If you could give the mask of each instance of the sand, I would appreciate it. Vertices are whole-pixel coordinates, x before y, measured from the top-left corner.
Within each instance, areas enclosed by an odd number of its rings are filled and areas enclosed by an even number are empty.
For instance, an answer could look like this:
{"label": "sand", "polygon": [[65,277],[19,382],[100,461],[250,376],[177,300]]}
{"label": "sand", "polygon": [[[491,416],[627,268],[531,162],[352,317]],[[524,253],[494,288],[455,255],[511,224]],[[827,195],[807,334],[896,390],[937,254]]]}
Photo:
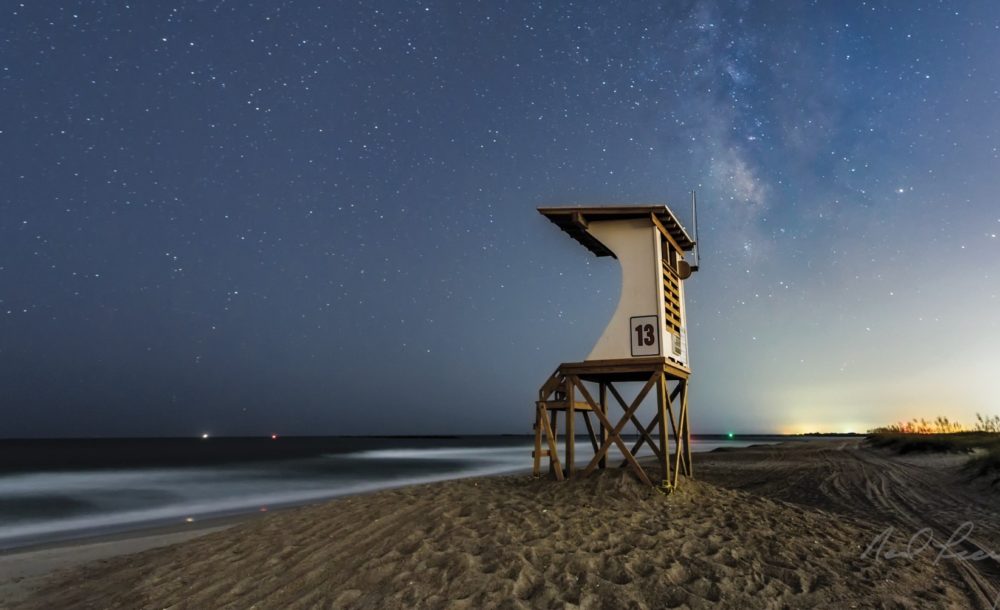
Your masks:
{"label": "sand", "polygon": [[22,602],[36,589],[43,585],[51,574],[89,563],[180,543],[232,526],[241,520],[231,519],[217,525],[186,527],[159,528],[149,531],[101,537],[68,543],[47,544],[16,551],[0,554],[0,608],[12,607]]}
{"label": "sand", "polygon": [[939,548],[900,557],[911,535],[928,526],[942,544],[966,520],[976,524],[971,540],[951,547],[951,552],[1000,551],[1000,529],[994,492],[964,480],[959,457],[905,458],[862,447],[860,441],[817,441],[695,455],[695,477],[668,497],[638,484],[625,470],[613,469],[587,479],[556,483],[520,475],[461,480],[389,490],[276,513],[173,545],[58,570],[13,608],[737,608],[991,608],[996,598],[1000,576],[996,560],[970,561],[947,556],[935,562]]}

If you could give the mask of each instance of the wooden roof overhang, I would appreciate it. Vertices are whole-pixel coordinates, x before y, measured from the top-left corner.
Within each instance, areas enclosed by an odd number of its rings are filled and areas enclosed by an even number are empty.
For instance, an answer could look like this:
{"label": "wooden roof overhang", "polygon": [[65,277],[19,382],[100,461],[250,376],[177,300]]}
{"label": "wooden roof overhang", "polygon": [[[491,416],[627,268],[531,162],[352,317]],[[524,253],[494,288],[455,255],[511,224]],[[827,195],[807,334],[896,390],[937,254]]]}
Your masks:
{"label": "wooden roof overhang", "polygon": [[638,219],[642,218],[649,219],[669,239],[682,251],[691,251],[695,245],[694,241],[667,206],[662,204],[655,205],[621,205],[542,207],[538,208],[539,212],[597,256],[614,256],[613,252],[586,230],[590,222],[609,220]]}

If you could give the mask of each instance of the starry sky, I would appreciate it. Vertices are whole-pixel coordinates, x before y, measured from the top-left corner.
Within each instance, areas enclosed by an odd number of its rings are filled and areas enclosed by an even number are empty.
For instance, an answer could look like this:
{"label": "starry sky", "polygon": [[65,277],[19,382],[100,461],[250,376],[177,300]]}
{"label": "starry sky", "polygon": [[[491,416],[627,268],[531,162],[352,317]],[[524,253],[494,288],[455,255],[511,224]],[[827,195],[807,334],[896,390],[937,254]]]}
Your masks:
{"label": "starry sky", "polygon": [[977,412],[1000,413],[1000,69],[1000,4],[993,2],[405,2],[3,2],[0,14],[0,436],[530,433],[536,390],[559,363],[585,358],[617,304],[620,272],[614,259],[594,257],[535,212],[540,205],[666,202],[690,225],[689,191],[698,191],[702,266],[687,284],[692,362],[691,422],[694,433],[856,431],[901,419],[944,415],[969,423]]}

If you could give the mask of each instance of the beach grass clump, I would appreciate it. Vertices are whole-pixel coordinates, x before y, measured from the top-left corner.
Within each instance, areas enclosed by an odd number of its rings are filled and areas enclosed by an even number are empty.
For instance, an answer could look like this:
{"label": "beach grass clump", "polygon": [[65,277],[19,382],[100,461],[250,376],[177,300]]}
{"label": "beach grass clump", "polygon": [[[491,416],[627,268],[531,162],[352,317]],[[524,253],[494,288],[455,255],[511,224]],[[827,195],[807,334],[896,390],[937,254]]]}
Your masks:
{"label": "beach grass clump", "polygon": [[985,444],[1000,443],[1000,435],[987,435],[983,433],[971,432],[961,432],[942,434],[928,434],[885,432],[877,432],[867,436],[871,446],[889,449],[901,454],[918,453],[970,453],[975,449]]}
{"label": "beach grass clump", "polygon": [[[933,420],[929,421],[924,418],[915,418],[909,421],[879,427],[869,431],[869,434],[931,435],[952,434],[964,431],[965,427],[960,423],[943,416],[938,416]],[[973,431],[979,431],[977,426]]]}
{"label": "beach grass clump", "polygon": [[998,442],[982,451],[977,452],[969,461],[967,467],[975,477],[990,477],[992,485],[997,485],[1000,481],[1000,442]]}
{"label": "beach grass clump", "polygon": [[930,421],[922,418],[880,427],[869,431],[868,440],[872,446],[890,449],[902,454],[918,452],[957,453],[971,453],[977,449],[990,450],[995,447],[1000,448],[1000,416],[985,416],[976,413],[976,422],[970,429],[942,415]]}
{"label": "beach grass clump", "polygon": [[974,478],[989,478],[992,485],[1000,484],[1000,416],[984,417],[977,414],[977,421],[973,428],[966,430],[956,423],[940,417],[933,422],[918,420],[878,428],[869,432],[867,439],[871,446],[890,450],[900,454],[925,453],[947,453],[970,454],[965,470]]}

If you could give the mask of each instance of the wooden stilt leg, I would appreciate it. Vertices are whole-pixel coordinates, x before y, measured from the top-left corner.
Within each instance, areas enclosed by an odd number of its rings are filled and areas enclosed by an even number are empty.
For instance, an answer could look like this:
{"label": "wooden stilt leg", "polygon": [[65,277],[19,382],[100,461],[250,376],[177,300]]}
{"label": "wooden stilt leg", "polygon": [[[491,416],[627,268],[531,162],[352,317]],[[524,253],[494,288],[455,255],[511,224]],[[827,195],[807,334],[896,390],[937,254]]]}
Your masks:
{"label": "wooden stilt leg", "polygon": [[[682,430],[679,422],[677,418],[679,414],[679,406],[676,415],[674,409],[674,405],[675,401],[679,396],[682,390],[682,385],[679,383],[669,395],[666,402],[667,415],[670,425],[670,432],[673,436],[673,444],[674,448],[673,455],[675,461],[682,459],[681,441],[682,437]],[[673,474],[674,468],[671,468],[671,475]],[[668,452],[669,450],[669,442],[668,444]]]}
{"label": "wooden stilt leg", "polygon": [[541,442],[544,413],[542,405],[536,405],[536,415],[534,427],[534,442],[533,465],[533,475],[537,478],[540,474],[540,468],[542,448]]}
{"label": "wooden stilt leg", "polygon": [[565,439],[566,444],[565,461],[566,475],[568,479],[573,477],[575,470],[575,388],[577,381],[576,377],[572,377],[572,381],[568,381],[566,385],[566,394],[567,404],[565,426],[566,426]]}
{"label": "wooden stilt leg", "polygon": [[689,434],[687,431],[686,404],[685,400],[686,392],[686,381],[680,380],[675,391],[677,397],[677,418],[675,436],[676,458],[680,464],[679,471],[688,474],[689,470],[690,457],[689,444]]}
{"label": "wooden stilt leg", "polygon": [[[557,452],[557,446],[553,426],[550,426],[543,409],[540,418],[541,425],[545,428],[544,432],[547,439],[550,461],[550,472],[554,473],[556,480],[563,481],[563,475]],[[555,410],[552,413],[552,421],[556,422],[555,414]]]}
{"label": "wooden stilt leg", "polygon": [[669,438],[667,424],[668,413],[667,412],[667,381],[662,375],[657,383],[657,413],[656,420],[658,425],[658,429],[660,445],[660,455],[659,455],[663,481],[670,482],[670,455]]}
{"label": "wooden stilt leg", "polygon": [[675,446],[680,430],[679,426],[673,411],[673,404],[675,400],[679,395],[682,387],[679,384],[669,395],[667,402],[667,409],[672,432],[675,438]]}
{"label": "wooden stilt leg", "polygon": [[683,431],[683,423],[684,413],[683,409],[684,381],[681,380],[677,389],[680,393],[680,400],[678,400],[678,427],[676,433],[676,453],[674,459],[674,463],[673,486],[677,484],[681,470],[681,465],[684,459],[684,449],[682,445]]}
{"label": "wooden stilt leg", "polygon": [[558,441],[558,411],[552,410],[550,413],[550,425],[548,431],[551,445],[550,450],[552,454],[550,457],[550,473],[554,473],[558,480],[562,480],[563,476],[557,453]]}
{"label": "wooden stilt leg", "polygon": [[691,449],[691,443],[689,422],[688,413],[688,379],[681,382],[684,388],[681,395],[681,416],[684,435],[685,474],[689,477],[693,476]]}
{"label": "wooden stilt leg", "polygon": [[588,411],[582,411],[583,419],[588,432],[588,436],[595,454],[599,449],[598,439],[597,438]]}
{"label": "wooden stilt leg", "polygon": [[[607,394],[608,384],[600,383],[599,386],[599,399],[600,401],[599,408],[607,419]],[[604,445],[607,441],[608,435],[608,430],[602,422],[600,425],[600,445]],[[598,467],[604,469],[607,465],[606,457],[602,457],[599,461]],[[604,421],[602,418],[600,421]]]}

